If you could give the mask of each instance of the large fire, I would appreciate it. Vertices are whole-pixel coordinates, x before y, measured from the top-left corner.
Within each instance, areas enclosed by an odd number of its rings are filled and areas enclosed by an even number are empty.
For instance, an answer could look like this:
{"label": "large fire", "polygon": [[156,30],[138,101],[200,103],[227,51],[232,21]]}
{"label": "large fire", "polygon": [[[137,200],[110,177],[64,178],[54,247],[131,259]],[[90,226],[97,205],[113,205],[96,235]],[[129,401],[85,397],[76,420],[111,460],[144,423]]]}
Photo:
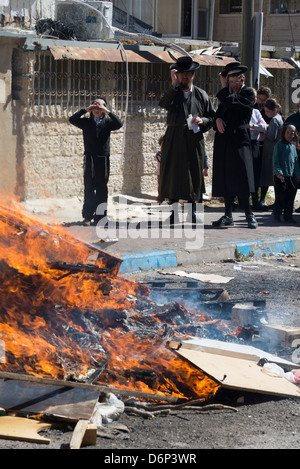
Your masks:
{"label": "large fire", "polygon": [[[201,397],[210,397],[215,394],[219,386],[208,377],[178,357],[166,347],[165,325],[160,318],[166,314],[149,297],[150,291],[143,286],[120,277],[118,271],[121,261],[71,236],[58,226],[50,226],[24,213],[18,205],[0,207],[0,340],[5,346],[5,359],[0,365],[0,370],[59,379],[82,379],[92,370],[99,371],[98,383],[158,394],[165,394],[188,398]],[[171,306],[166,313],[184,315],[186,311],[173,312]]]}

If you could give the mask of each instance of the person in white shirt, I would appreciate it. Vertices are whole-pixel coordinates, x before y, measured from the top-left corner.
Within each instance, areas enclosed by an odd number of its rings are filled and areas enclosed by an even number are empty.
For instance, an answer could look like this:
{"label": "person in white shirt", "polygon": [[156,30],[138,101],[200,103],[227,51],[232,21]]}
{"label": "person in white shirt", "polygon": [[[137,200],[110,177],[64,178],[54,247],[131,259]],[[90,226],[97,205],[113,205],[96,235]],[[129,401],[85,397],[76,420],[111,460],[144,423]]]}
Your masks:
{"label": "person in white shirt", "polygon": [[[255,191],[251,193],[252,202],[253,210],[258,211],[264,210],[262,206],[259,201],[259,197],[258,193],[260,184],[260,179],[262,159],[259,142],[260,138],[260,134],[267,130],[267,124],[264,119],[260,111],[254,108],[252,112],[250,123],[250,128],[251,142],[253,165],[254,177]],[[257,99],[257,92],[254,88],[253,91]]]}

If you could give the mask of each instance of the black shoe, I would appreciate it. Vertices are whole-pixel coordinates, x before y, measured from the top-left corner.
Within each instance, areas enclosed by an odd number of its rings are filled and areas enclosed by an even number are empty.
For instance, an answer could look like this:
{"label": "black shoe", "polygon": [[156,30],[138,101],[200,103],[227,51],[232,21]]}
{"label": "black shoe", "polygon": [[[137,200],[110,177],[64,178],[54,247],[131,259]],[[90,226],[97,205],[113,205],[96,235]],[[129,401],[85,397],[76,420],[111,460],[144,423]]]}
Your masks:
{"label": "black shoe", "polygon": [[284,218],[284,222],[286,223],[295,224],[298,222],[294,219],[292,218],[286,218],[288,219]]}
{"label": "black shoe", "polygon": [[261,211],[268,211],[270,207],[268,205],[261,203],[259,203],[258,208],[257,206],[256,210]]}
{"label": "black shoe", "polygon": [[252,214],[251,214],[246,217],[246,219],[248,224],[248,228],[252,229],[256,229],[258,226],[258,224],[254,215]]}
{"label": "black shoe", "polygon": [[300,207],[294,210],[296,214],[297,213],[300,213]]}
{"label": "black shoe", "polygon": [[171,216],[170,214],[169,222],[170,226],[173,226],[175,223],[175,215],[174,211],[171,211]]}
{"label": "black shoe", "polygon": [[260,212],[265,210],[262,205],[258,204],[253,204],[252,206],[252,210],[254,211],[258,211]]}
{"label": "black shoe", "polygon": [[225,226],[229,226],[234,225],[233,218],[231,217],[226,216],[222,216],[220,219],[214,222],[212,222],[212,225],[216,227]]}
{"label": "black shoe", "polygon": [[279,223],[283,222],[281,220],[281,216],[277,214],[276,215],[273,211],[272,216],[273,220],[278,223]]}

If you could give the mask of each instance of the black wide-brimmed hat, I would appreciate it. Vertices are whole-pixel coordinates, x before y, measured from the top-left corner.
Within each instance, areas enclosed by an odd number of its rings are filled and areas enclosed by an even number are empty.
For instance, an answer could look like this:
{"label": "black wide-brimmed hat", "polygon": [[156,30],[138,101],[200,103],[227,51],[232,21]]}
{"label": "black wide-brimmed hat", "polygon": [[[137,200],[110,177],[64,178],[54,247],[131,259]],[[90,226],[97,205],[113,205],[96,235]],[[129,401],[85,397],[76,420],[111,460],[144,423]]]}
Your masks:
{"label": "black wide-brimmed hat", "polygon": [[179,72],[192,72],[196,70],[200,67],[199,63],[193,61],[191,57],[187,56],[183,56],[179,58],[178,58],[176,62],[170,66],[170,70],[176,69]]}
{"label": "black wide-brimmed hat", "polygon": [[248,69],[248,67],[240,64],[239,62],[235,61],[236,62],[231,62],[225,66],[225,68],[221,73],[222,76],[225,77],[229,75],[248,72],[247,71]]}

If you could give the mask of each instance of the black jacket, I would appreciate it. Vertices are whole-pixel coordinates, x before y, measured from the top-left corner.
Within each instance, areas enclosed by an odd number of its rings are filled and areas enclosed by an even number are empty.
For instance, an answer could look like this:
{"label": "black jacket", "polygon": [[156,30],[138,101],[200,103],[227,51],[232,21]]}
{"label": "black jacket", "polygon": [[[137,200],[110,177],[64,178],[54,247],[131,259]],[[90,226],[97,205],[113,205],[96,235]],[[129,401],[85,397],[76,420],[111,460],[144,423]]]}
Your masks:
{"label": "black jacket", "polygon": [[81,117],[86,113],[86,109],[82,109],[69,118],[69,123],[83,130],[84,148],[84,154],[88,156],[110,156],[110,135],[111,131],[120,129],[123,125],[120,119],[112,113],[109,113],[107,117],[103,118],[99,124],[97,125],[92,114],[91,117]]}
{"label": "black jacket", "polygon": [[249,125],[255,102],[255,97],[252,89],[245,86],[241,89],[240,94],[234,94],[228,88],[224,88],[216,95],[220,102],[214,119],[222,118],[226,125],[224,134],[219,133],[215,125],[216,133],[214,143],[213,168],[212,193],[213,197],[223,197],[227,194],[240,195],[244,193],[254,192],[254,180],[251,141]]}

